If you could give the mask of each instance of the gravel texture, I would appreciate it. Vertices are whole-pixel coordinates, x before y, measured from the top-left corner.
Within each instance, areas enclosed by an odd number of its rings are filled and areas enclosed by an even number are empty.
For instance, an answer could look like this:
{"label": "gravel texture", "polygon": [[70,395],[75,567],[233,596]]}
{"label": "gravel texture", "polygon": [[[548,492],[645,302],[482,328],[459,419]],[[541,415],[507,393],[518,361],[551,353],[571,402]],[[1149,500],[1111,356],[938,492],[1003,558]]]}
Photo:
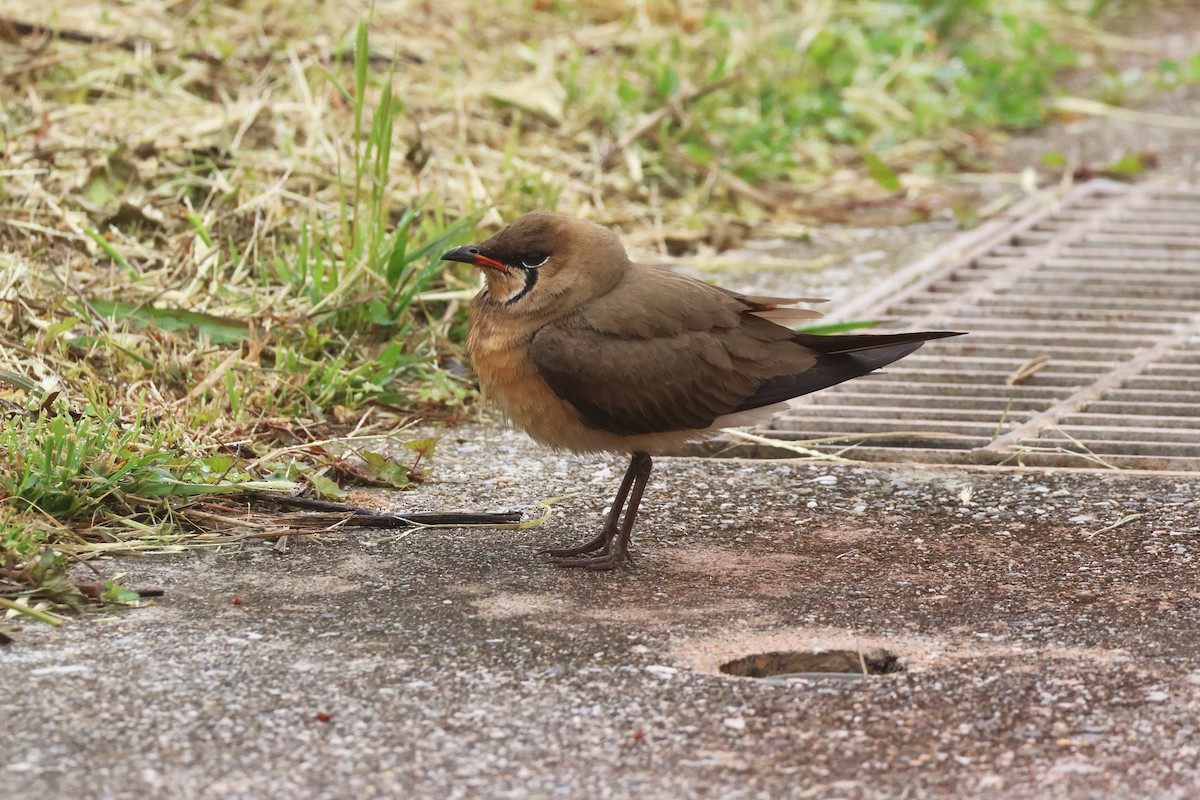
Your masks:
{"label": "gravel texture", "polygon": [[[1144,477],[1057,472],[964,471],[680,458],[658,460],[636,537],[634,567],[600,574],[554,568],[537,550],[592,535],[624,466],[621,460],[549,454],[513,432],[473,426],[445,433],[434,482],[413,493],[373,498],[389,510],[534,508],[537,501],[575,491],[541,527],[522,530],[421,530],[401,539],[363,530],[292,543],[286,555],[262,544],[104,563],[132,585],[161,584],[168,593],[151,608],[77,620],[59,630],[31,626],[1,654],[0,696],[4,697],[0,776],[5,798],[676,797],[753,798],[1195,798],[1200,792],[1200,596],[1195,579],[1200,553],[1200,477]],[[776,683],[721,675],[720,663],[754,653],[824,648],[884,648],[900,656],[906,672],[855,680]]]}

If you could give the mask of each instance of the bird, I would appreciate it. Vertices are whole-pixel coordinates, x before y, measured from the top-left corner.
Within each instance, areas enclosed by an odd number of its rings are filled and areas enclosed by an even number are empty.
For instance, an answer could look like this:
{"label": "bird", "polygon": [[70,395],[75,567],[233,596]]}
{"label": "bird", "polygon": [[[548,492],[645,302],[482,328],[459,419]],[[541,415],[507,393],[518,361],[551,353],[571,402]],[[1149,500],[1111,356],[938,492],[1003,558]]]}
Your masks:
{"label": "bird", "polygon": [[480,244],[451,248],[440,259],[480,267],[486,280],[469,306],[467,347],[483,396],[535,441],[561,451],[627,454],[631,460],[598,535],[576,546],[541,551],[562,567],[607,571],[631,562],[630,537],[656,456],[728,428],[760,423],[786,408],[789,400],[866,374],[915,352],[925,341],[961,334],[953,331],[821,335],[794,331],[789,325],[822,314],[790,305],[811,300],[748,295],[721,288],[662,267],[639,265],[631,260],[616,233],[598,223],[539,210],[519,218]]}

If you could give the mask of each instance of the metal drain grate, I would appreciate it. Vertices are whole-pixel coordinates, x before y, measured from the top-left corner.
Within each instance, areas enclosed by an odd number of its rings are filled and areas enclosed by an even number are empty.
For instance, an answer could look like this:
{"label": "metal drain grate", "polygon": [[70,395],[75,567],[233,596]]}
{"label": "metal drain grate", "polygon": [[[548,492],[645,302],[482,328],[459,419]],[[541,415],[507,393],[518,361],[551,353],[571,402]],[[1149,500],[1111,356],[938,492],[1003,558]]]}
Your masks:
{"label": "metal drain grate", "polygon": [[762,434],[779,439],[821,441],[811,447],[861,460],[1200,471],[1200,190],[1149,185],[1129,186],[1104,182],[1079,186],[1055,206],[1034,211],[1029,205],[914,266],[838,313],[842,319],[897,318],[907,327],[970,331],[970,336],[935,342],[890,368],[809,397]]}

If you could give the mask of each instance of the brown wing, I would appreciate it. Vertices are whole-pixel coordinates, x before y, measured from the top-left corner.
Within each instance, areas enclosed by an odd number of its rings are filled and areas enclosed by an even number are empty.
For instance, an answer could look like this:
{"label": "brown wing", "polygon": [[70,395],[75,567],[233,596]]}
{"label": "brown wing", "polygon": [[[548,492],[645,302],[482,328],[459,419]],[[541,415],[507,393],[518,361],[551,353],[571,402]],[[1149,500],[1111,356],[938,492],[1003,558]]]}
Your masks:
{"label": "brown wing", "polygon": [[774,375],[803,373],[816,362],[816,353],[791,341],[792,331],[753,315],[764,306],[684,276],[660,270],[641,269],[631,272],[614,290],[588,304],[581,312],[542,329],[533,338],[529,354],[537,370],[557,394],[572,404],[589,426],[623,435],[702,429],[710,427],[716,419],[737,409]]}

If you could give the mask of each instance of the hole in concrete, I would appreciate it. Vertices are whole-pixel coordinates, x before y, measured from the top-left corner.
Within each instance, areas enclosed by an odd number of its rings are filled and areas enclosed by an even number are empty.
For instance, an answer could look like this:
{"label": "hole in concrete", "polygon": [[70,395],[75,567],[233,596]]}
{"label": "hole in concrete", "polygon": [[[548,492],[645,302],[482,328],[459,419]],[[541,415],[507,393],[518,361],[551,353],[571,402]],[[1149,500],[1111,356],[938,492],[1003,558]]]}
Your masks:
{"label": "hole in concrete", "polygon": [[733,676],[756,678],[776,682],[805,679],[810,680],[841,680],[862,679],[870,676],[904,672],[904,667],[898,655],[882,649],[867,650],[778,651],[751,655],[726,662],[719,667],[721,673]]}

